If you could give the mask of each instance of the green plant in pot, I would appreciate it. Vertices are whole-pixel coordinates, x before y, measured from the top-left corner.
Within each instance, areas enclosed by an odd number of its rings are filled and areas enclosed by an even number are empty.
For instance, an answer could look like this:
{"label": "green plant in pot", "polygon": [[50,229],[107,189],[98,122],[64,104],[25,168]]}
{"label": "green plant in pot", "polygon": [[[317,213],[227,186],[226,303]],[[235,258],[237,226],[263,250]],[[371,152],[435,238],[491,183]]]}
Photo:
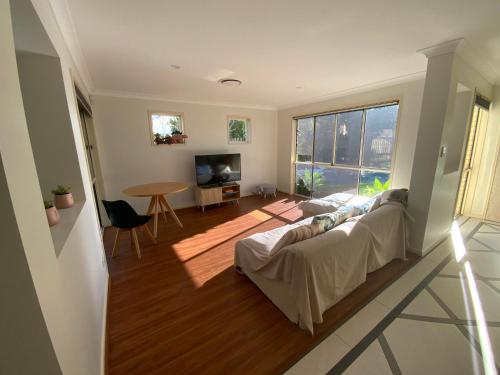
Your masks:
{"label": "green plant in pot", "polygon": [[68,186],[58,185],[56,189],[52,190],[52,192],[54,195],[54,199],[55,207],[59,209],[64,209],[72,207],[74,205],[74,201],[71,191],[70,193],[71,187]]}
{"label": "green plant in pot", "polygon": [[44,205],[48,222],[49,226],[53,226],[60,222],[60,218],[59,213],[57,209],[54,205],[53,201],[44,200]]}

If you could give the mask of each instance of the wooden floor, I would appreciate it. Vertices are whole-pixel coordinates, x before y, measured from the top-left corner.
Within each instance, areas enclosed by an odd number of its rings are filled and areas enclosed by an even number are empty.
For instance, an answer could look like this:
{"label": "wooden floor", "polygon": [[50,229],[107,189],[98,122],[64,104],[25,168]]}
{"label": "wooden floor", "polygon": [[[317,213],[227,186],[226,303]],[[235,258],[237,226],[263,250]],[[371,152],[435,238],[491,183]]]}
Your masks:
{"label": "wooden floor", "polygon": [[234,242],[253,233],[270,229],[299,220],[298,199],[281,193],[275,200],[253,197],[244,198],[236,205],[208,208],[203,215],[199,209],[192,208],[176,211],[185,228],[181,230],[169,216],[167,225],[160,220],[158,245],[154,245],[143,233],[138,234],[142,250],[142,261],[136,258],[128,234],[122,234],[118,256],[110,259],[115,229],[107,229],[104,236],[111,282],[108,310],[108,371],[110,375],[131,374],[280,374],[331,332],[342,322],[369,301],[382,289],[416,262],[414,255],[408,262],[394,261],[382,269],[369,275],[367,282],[324,314],[324,324],[316,325],[314,337],[289,321],[246,277],[236,274],[233,268]]}

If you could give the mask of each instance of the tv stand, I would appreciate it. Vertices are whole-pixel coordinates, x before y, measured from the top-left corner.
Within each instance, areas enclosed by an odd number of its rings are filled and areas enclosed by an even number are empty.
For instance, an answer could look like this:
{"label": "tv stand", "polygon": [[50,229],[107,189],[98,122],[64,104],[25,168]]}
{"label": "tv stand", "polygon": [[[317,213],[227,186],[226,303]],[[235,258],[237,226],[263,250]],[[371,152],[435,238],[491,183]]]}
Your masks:
{"label": "tv stand", "polygon": [[195,198],[197,206],[201,206],[203,213],[206,206],[213,204],[219,204],[225,202],[232,202],[238,204],[240,197],[240,185],[236,183],[232,183],[228,184],[225,184],[221,186],[205,187],[195,186]]}

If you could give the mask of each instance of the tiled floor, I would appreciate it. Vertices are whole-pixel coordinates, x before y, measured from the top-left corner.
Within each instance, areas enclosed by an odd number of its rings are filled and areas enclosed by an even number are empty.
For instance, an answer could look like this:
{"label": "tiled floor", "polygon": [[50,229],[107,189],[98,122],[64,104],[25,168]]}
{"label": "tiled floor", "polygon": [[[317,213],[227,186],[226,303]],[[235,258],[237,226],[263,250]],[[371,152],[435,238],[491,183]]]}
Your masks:
{"label": "tiled floor", "polygon": [[[480,222],[474,219],[458,218],[454,241],[450,238],[441,244],[404,275],[379,295],[299,361],[296,365],[288,370],[287,375],[304,374],[442,374],[498,374],[500,361],[500,225]],[[460,243],[465,245],[465,255],[460,253]]]}

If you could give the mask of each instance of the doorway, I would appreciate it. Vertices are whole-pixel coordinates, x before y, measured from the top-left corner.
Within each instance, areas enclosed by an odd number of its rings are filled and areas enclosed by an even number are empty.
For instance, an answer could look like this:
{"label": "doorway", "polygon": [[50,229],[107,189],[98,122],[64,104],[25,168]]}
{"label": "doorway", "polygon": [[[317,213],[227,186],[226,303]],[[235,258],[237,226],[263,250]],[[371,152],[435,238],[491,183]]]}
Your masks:
{"label": "doorway", "polygon": [[484,155],[488,148],[487,144],[487,132],[490,102],[478,94],[476,97],[468,133],[460,182],[455,209],[455,217],[462,215],[483,219],[487,208],[487,199],[489,187],[492,182],[486,181],[488,178],[487,172],[488,168]]}

